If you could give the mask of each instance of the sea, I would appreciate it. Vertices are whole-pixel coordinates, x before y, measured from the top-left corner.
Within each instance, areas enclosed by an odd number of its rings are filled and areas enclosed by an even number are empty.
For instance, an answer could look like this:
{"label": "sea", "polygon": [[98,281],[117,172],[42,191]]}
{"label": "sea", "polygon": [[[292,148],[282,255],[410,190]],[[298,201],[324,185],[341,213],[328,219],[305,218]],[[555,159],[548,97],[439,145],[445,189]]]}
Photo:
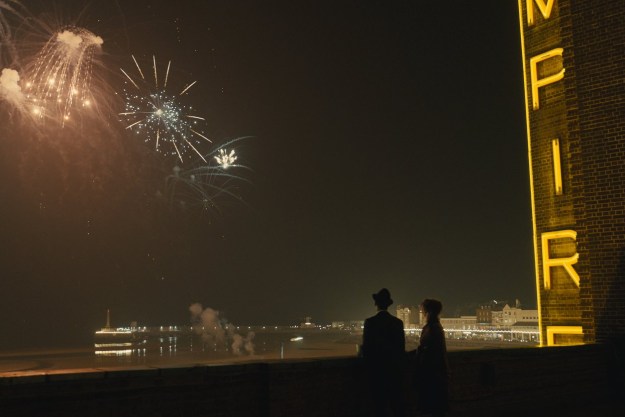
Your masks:
{"label": "sea", "polygon": [[[357,357],[362,339],[362,331],[353,329],[341,329],[319,328],[303,329],[294,327],[259,326],[240,329],[236,337],[232,334],[221,337],[197,333],[190,330],[153,332],[126,346],[104,346],[101,342],[83,346],[77,346],[0,351],[0,378],[11,377],[90,372],[218,365],[239,363],[313,359],[339,357]],[[495,340],[463,340],[447,339],[448,351],[474,349],[492,349],[528,347],[536,344]],[[407,333],[406,338],[406,351],[416,349],[418,342],[418,334]]]}

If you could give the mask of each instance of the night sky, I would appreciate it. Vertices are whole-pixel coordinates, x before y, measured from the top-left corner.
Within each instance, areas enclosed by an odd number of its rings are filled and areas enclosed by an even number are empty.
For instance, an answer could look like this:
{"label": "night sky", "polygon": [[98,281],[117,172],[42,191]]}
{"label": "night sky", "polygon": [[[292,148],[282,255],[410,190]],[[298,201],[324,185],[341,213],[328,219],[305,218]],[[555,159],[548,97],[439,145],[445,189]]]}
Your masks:
{"label": "night sky", "polygon": [[[519,300],[535,309],[535,287],[521,55],[516,1],[479,2],[373,1],[93,1],[86,5],[80,1],[24,2],[39,22],[73,24],[86,28],[105,39],[93,75],[109,96],[110,110],[98,122],[87,119],[79,129],[44,128],[38,135],[3,103],[0,133],[0,335],[0,348],[89,343],[93,330],[103,325],[107,307],[116,326],[135,320],[144,325],[188,324],[190,304],[197,302],[218,310],[234,324],[299,324],[307,315],[320,324],[338,320],[361,320],[375,312],[370,294],[389,287],[396,304],[417,305],[424,297],[438,297],[444,304],[443,315],[470,314],[477,304],[491,299]],[[134,69],[130,54],[143,62],[172,60],[172,80],[199,81],[187,97],[207,120],[207,133],[218,142],[248,135],[236,149],[251,185],[243,184],[235,191],[246,203],[220,197],[221,215],[165,204],[156,194],[176,160],[153,152],[151,146],[129,133],[117,117],[124,78],[118,68]],[[45,37],[24,25],[15,28],[16,42],[24,63]]]}

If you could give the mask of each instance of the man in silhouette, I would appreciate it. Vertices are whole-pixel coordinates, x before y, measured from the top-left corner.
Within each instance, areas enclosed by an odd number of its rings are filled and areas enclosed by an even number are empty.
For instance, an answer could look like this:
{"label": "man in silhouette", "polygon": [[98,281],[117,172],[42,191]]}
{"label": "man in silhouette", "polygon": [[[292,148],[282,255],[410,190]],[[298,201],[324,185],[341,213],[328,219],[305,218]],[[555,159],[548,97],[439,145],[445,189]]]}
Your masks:
{"label": "man in silhouette", "polygon": [[386,416],[387,408],[391,410],[396,417],[405,417],[405,408],[403,394],[403,388],[405,361],[405,336],[402,321],[389,313],[387,309],[393,302],[389,290],[384,288],[372,296],[378,310],[377,314],[365,320],[364,324],[363,339],[361,354],[363,358],[371,391],[370,393],[376,417]]}

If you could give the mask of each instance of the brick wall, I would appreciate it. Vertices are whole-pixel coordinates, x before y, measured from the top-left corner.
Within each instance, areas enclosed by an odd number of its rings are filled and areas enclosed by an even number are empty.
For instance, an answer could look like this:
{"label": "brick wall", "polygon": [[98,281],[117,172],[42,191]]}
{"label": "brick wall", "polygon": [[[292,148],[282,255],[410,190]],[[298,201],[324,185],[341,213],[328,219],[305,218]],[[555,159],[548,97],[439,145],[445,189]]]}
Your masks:
{"label": "brick wall", "polygon": [[[563,80],[540,88],[539,110],[528,107],[532,178],[537,242],[538,287],[544,340],[547,326],[583,325],[585,341],[605,340],[625,335],[625,165],[625,18],[625,8],[621,2],[610,0],[556,0],[550,17],[546,20],[535,6],[535,25],[527,26],[527,5],[531,0],[519,0],[525,49],[526,89],[531,99],[531,84],[529,80],[529,58],[556,48],[564,48],[563,57],[548,60],[538,67],[539,78],[556,73],[563,67],[566,71]],[[577,251],[580,260],[574,267],[580,277],[580,287],[576,286],[562,268],[552,268],[552,289],[544,289],[540,237],[543,232],[571,229],[577,232]],[[563,195],[555,195],[551,139],[560,139],[563,182]],[[552,245],[552,256],[569,256],[576,251],[564,241]]]}
{"label": "brick wall", "polygon": [[[540,255],[542,250],[540,236],[545,232],[577,228],[577,218],[574,208],[574,196],[578,195],[575,190],[574,173],[577,168],[576,163],[580,160],[571,157],[576,151],[577,142],[571,134],[576,128],[577,114],[568,112],[571,104],[576,102],[574,53],[571,40],[570,12],[563,1],[556,1],[549,19],[544,20],[539,11],[535,10],[535,25],[527,27],[527,1],[523,0],[521,21],[524,26],[524,36],[528,98],[532,98],[529,74],[529,58],[556,48],[564,48],[562,59],[553,59],[546,61],[538,67],[539,78],[556,73],[563,67],[566,69],[564,80],[539,89],[539,110],[533,110],[530,103],[528,112],[530,125],[531,149],[531,167],[533,175],[534,203],[534,212],[537,234],[536,251]],[[543,334],[542,339],[546,340],[546,326],[560,325],[581,325],[580,291],[562,268],[552,268],[552,285],[550,290],[544,289],[544,278],[542,274],[542,258],[538,255],[537,266],[540,277],[538,286]],[[563,195],[556,195],[555,191],[553,170],[552,139],[558,139],[560,143],[563,184]],[[559,246],[556,241],[552,248],[552,256],[565,256],[571,254],[570,248]],[[580,275],[586,276],[580,268],[581,264],[575,265]]]}
{"label": "brick wall", "polygon": [[[287,361],[181,368],[96,372],[28,377],[0,378],[0,416],[183,416],[188,417],[211,416],[272,417],[285,416],[328,417],[367,416],[370,409],[360,361],[355,358]],[[615,365],[613,351],[606,345],[584,345],[567,347],[510,349],[454,352],[449,354],[452,377],[452,416],[482,416],[575,415],[576,410],[603,409],[602,416],[610,416],[611,407],[606,410],[597,406],[612,407],[616,393],[624,389],[613,381],[622,381],[622,374],[611,381],[610,369]],[[411,384],[406,380],[406,395],[413,411],[414,399]]]}
{"label": "brick wall", "polygon": [[590,287],[582,294],[585,316],[592,315],[596,339],[601,340],[625,335],[625,133],[625,8],[622,3],[608,0],[571,1],[571,11],[576,60],[576,83],[579,114],[579,139],[582,159],[581,186],[584,190],[583,214],[580,226],[584,233],[584,245],[588,252]]}

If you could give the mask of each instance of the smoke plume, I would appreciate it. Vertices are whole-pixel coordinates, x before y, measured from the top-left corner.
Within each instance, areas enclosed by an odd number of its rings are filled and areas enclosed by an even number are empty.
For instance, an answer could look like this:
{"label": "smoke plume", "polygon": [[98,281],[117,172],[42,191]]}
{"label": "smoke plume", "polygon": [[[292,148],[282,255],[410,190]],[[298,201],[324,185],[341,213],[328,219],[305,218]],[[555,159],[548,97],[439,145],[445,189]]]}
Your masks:
{"label": "smoke plume", "polygon": [[191,315],[191,322],[194,332],[200,336],[205,344],[217,346],[224,348],[229,348],[232,353],[236,355],[242,355],[244,352],[250,355],[254,355],[254,347],[253,340],[255,335],[254,332],[250,332],[244,337],[237,333],[235,326],[220,317],[220,312],[208,307],[204,309],[200,303],[194,303],[188,308]]}
{"label": "smoke plume", "polygon": [[79,48],[83,40],[81,36],[74,33],[68,30],[65,30],[57,35],[57,41],[61,42],[67,45],[70,49],[75,49]]}
{"label": "smoke plume", "polygon": [[19,84],[20,77],[18,72],[12,69],[4,68],[0,75],[0,97],[15,106],[22,105],[24,97]]}

